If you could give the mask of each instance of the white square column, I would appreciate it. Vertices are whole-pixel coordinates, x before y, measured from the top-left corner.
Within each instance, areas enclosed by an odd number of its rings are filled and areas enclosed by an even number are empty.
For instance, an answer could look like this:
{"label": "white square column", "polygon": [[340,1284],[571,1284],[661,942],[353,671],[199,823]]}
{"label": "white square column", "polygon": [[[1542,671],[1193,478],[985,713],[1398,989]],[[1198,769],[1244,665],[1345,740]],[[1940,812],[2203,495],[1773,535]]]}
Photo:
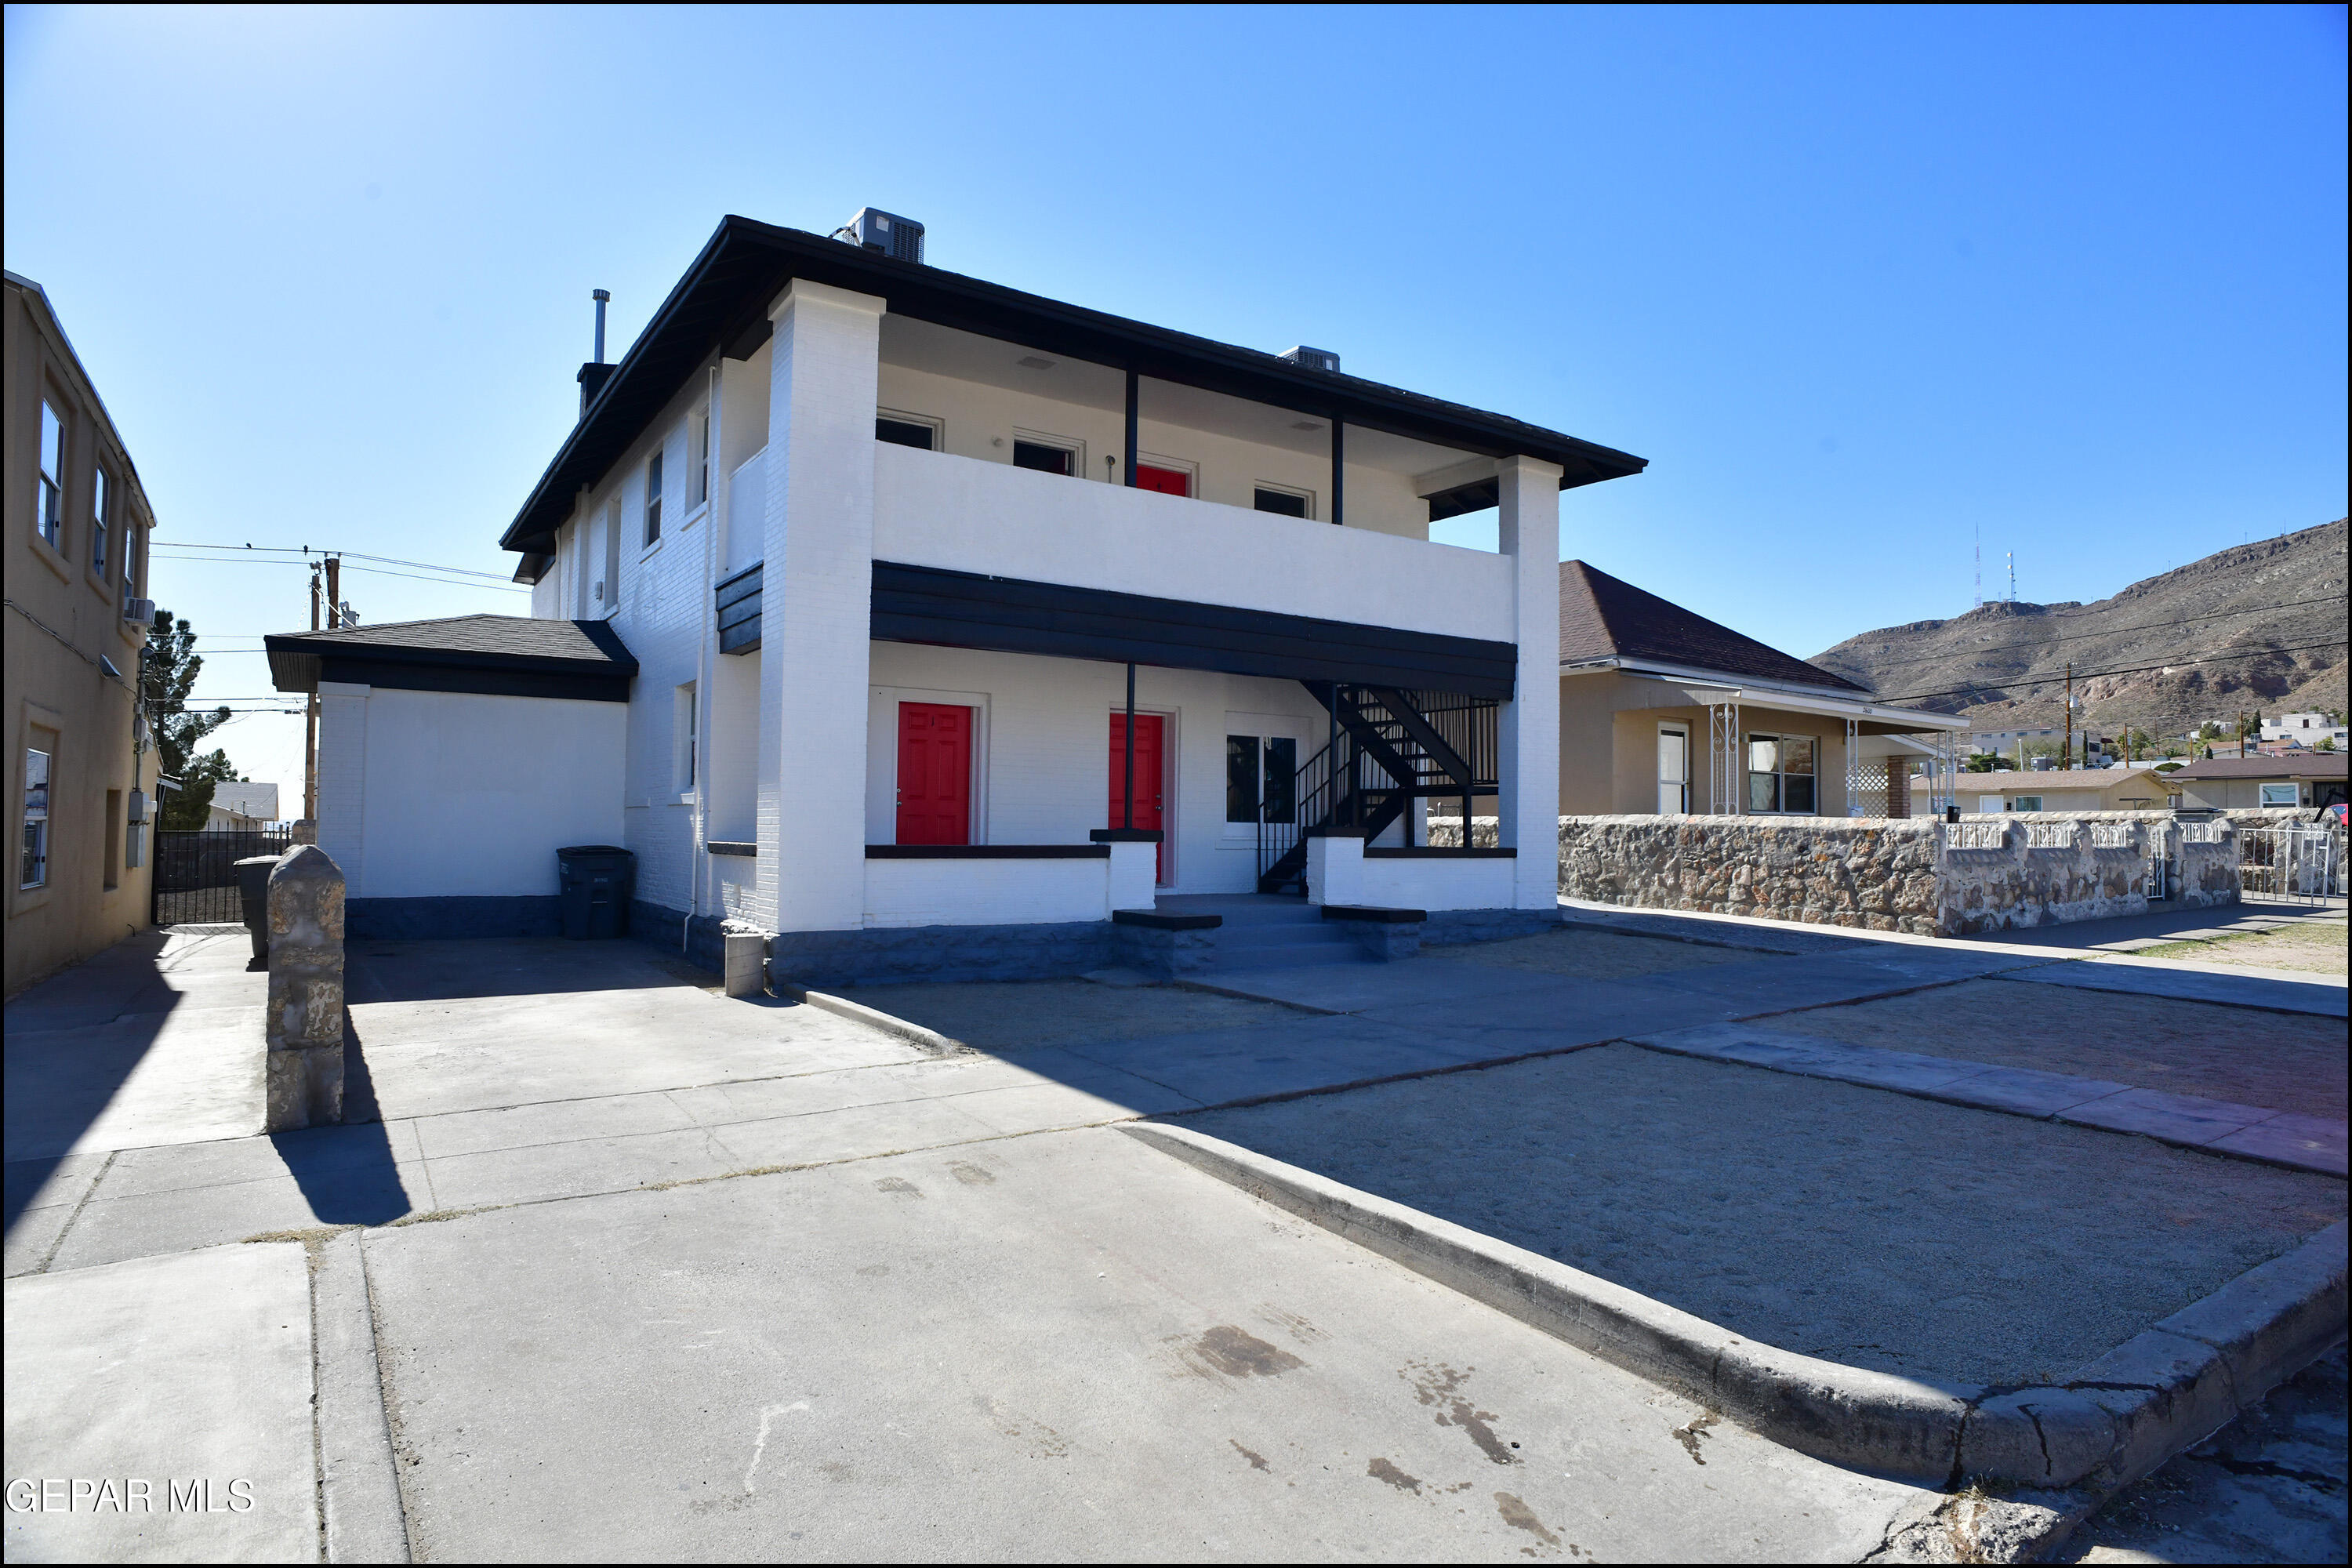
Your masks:
{"label": "white square column", "polygon": [[1558,901],[1559,731],[1559,484],[1564,471],[1557,466],[1517,456],[1499,464],[1499,548],[1513,563],[1517,663],[1514,698],[1499,709],[1499,845],[1515,849],[1512,906],[1522,910],[1550,910]]}
{"label": "white square column", "polygon": [[779,931],[854,929],[862,926],[866,901],[865,811],[879,326],[885,300],[796,279],[773,305],[762,585],[757,845],[759,892]]}

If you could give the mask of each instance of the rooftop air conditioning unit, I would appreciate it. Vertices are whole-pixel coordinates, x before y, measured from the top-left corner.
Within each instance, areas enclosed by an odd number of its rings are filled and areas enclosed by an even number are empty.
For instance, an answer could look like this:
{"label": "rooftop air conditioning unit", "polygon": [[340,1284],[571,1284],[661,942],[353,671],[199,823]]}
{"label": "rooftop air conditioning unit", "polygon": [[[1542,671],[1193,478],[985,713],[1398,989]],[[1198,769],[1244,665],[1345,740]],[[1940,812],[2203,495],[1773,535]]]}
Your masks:
{"label": "rooftop air conditioning unit", "polygon": [[128,598],[123,601],[122,618],[125,622],[152,625],[155,615],[155,602],[151,598]]}
{"label": "rooftop air conditioning unit", "polygon": [[1307,368],[1335,374],[1340,371],[1339,356],[1336,353],[1305,346],[1294,346],[1282,353],[1279,357]]}
{"label": "rooftop air conditioning unit", "polygon": [[835,236],[865,249],[880,252],[895,259],[919,264],[923,261],[924,225],[909,219],[868,207],[863,208]]}

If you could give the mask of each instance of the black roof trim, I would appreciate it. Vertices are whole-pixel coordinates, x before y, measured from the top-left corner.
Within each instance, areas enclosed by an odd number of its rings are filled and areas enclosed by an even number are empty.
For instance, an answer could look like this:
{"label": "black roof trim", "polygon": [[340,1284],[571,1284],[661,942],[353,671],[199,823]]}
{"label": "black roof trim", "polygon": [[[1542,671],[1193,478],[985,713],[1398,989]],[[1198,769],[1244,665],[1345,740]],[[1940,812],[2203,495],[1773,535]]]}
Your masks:
{"label": "black roof trim", "polygon": [[[287,691],[314,692],[321,679],[418,689],[579,697],[622,701],[639,666],[614,629],[604,622],[478,616],[267,636],[264,640],[275,689]],[[531,650],[560,646],[576,650],[560,654]]]}
{"label": "black roof trim", "polygon": [[1139,374],[1490,457],[1528,456],[1561,466],[1564,489],[1641,472],[1647,459],[1514,419],[1360,378],[1305,367],[1274,354],[1175,331],[869,251],[823,236],[726,216],[588,407],[501,538],[502,549],[547,552],[580,488],[596,482],[711,353],[756,339],[769,302],[794,278],[882,297],[892,312]]}

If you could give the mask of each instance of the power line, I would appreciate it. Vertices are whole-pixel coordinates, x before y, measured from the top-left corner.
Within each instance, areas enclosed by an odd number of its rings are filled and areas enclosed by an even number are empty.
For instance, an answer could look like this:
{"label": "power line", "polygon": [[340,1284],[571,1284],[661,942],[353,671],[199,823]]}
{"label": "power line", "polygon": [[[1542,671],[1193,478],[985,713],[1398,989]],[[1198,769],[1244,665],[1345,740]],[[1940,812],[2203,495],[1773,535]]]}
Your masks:
{"label": "power line", "polygon": [[333,555],[347,561],[361,560],[478,576],[502,582],[509,581],[503,574],[467,568],[448,567],[441,564],[323,548],[217,544],[178,540],[159,540],[152,542],[161,548],[218,551],[255,555],[274,554],[294,555],[304,559]]}
{"label": "power line", "polygon": [[[2074,672],[2072,679],[2082,680],[2101,677],[2168,670],[2183,667],[2347,646],[2345,637],[2304,645],[2248,648],[2190,658],[2177,658],[2148,666]],[[2006,690],[2013,687],[2034,687],[2063,683],[2068,678],[2063,675],[2007,681],[1987,680],[1955,689],[1879,699],[1887,702],[1902,702],[1978,692]]]}
{"label": "power line", "polygon": [[[529,587],[506,582],[454,581],[450,578],[428,576],[420,574],[389,571],[380,567],[351,565],[345,557],[346,571],[425,581],[445,585],[488,589],[515,593],[529,593]],[[257,558],[238,563],[285,565],[304,565],[301,560],[263,560]],[[150,552],[163,560],[216,561],[214,557],[173,555],[167,552]],[[490,576],[487,574],[472,574],[476,576]],[[463,570],[434,568],[434,570]]]}
{"label": "power line", "polygon": [[2344,600],[2346,594],[2337,594],[2242,610],[2217,612],[2209,615],[2181,617],[2171,621],[2048,637],[2033,643],[2017,642],[1886,661],[1884,668],[1927,662],[1949,663],[1956,659],[2020,648],[2042,648],[2054,644],[2105,636],[2120,636],[2137,631],[2170,629],[2175,626],[2241,616],[2266,615],[2273,611]]}

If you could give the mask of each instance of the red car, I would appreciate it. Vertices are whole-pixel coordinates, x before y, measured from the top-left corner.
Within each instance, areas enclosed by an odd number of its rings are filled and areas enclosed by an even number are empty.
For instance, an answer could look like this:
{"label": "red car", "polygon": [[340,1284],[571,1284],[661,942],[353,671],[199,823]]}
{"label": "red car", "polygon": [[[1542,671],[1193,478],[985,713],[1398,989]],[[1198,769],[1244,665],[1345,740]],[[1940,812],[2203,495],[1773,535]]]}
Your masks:
{"label": "red car", "polygon": [[2347,807],[2346,803],[2339,802],[2323,808],[2322,816],[2324,820],[2332,821],[2333,825],[2341,829],[2347,827]]}

